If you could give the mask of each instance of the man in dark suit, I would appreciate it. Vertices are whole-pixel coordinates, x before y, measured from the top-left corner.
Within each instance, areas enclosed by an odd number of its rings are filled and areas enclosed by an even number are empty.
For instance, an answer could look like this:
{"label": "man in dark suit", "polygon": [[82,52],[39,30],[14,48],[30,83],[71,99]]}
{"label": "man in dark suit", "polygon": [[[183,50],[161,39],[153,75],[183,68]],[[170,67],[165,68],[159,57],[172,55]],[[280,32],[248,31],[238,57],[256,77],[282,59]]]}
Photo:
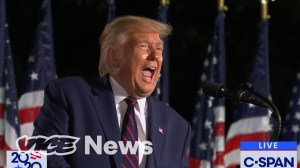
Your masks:
{"label": "man in dark suit", "polygon": [[[149,18],[134,16],[123,16],[116,19],[106,26],[100,37],[101,53],[99,68],[101,77],[96,79],[87,79],[79,77],[70,77],[56,80],[49,83],[45,91],[44,103],[40,113],[34,124],[35,128],[33,136],[42,135],[46,137],[53,137],[49,140],[31,140],[28,147],[35,145],[35,149],[46,149],[51,152],[55,149],[56,154],[48,156],[48,167],[53,168],[67,167],[76,168],[91,168],[95,167],[104,168],[127,168],[131,167],[150,168],[183,168],[188,167],[187,152],[190,141],[190,125],[180,115],[167,105],[150,96],[155,88],[159,77],[162,61],[163,42],[161,38],[171,33],[171,26]],[[102,144],[109,142],[138,142],[138,147],[135,154],[122,153],[119,146],[112,145],[108,147],[114,154],[106,154]],[[76,145],[76,150],[69,155],[60,155],[72,148],[68,138],[60,138],[56,135],[66,135],[80,138]],[[152,143],[145,145],[145,141]]]}

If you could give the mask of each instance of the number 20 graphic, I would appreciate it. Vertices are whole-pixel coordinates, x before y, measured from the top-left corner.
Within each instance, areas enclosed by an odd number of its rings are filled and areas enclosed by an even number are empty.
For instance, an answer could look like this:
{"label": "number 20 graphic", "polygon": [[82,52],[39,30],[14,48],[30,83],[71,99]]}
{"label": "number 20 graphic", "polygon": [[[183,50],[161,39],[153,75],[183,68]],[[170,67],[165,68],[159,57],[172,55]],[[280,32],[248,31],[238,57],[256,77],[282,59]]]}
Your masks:
{"label": "number 20 graphic", "polygon": [[25,152],[21,152],[20,154],[17,152],[13,152],[12,151],[11,156],[14,157],[11,162],[12,163],[20,163],[18,162],[25,164],[23,165],[28,167],[26,168],[42,168],[42,166],[39,162],[35,162],[31,163],[29,161],[29,154]]}

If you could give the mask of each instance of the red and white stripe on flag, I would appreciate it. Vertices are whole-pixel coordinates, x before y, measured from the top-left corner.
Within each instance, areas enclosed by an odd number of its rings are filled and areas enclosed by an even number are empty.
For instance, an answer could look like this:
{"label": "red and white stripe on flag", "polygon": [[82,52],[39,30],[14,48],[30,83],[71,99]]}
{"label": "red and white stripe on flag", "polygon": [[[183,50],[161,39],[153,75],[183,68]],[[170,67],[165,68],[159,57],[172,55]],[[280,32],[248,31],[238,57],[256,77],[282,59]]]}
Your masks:
{"label": "red and white stripe on flag", "polygon": [[245,141],[259,141],[257,140],[264,141],[262,140],[268,141],[269,139],[270,124],[269,123],[270,117],[268,116],[256,116],[258,117],[253,117],[241,119],[235,122],[231,125],[229,130],[227,136],[225,151],[225,166],[228,168],[236,168],[236,166],[240,164],[240,142]]}
{"label": "red and white stripe on flag", "polygon": [[215,123],[214,126],[214,138],[215,136],[214,144],[215,148],[214,146],[213,152],[212,163],[214,168],[224,168],[225,166],[224,162],[225,140],[225,107],[223,106],[218,106],[214,108]]}
{"label": "red and white stripe on flag", "polygon": [[21,137],[23,135],[26,135],[31,136],[33,132],[34,127],[33,124],[38,114],[43,103],[44,93],[43,89],[39,91],[36,91],[28,92],[22,95],[19,100],[18,102],[19,112],[20,133]]}

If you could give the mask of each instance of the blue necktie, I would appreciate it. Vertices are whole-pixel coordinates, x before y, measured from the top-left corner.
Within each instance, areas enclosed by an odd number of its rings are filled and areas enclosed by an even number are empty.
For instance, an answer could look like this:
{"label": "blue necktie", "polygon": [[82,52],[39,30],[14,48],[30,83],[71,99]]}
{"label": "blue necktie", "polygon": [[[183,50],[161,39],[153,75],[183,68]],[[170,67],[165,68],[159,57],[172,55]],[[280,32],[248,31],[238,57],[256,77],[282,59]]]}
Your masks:
{"label": "blue necktie", "polygon": [[[125,145],[128,140],[134,147],[134,143],[137,142],[138,142],[138,137],[137,126],[135,118],[134,106],[137,104],[137,100],[131,97],[128,97],[123,100],[127,103],[128,106],[125,113],[122,126],[121,134],[121,138]],[[137,150],[136,154],[131,154],[128,149],[128,153],[127,154],[123,154],[122,168],[138,168],[139,162],[138,151],[138,147]]]}

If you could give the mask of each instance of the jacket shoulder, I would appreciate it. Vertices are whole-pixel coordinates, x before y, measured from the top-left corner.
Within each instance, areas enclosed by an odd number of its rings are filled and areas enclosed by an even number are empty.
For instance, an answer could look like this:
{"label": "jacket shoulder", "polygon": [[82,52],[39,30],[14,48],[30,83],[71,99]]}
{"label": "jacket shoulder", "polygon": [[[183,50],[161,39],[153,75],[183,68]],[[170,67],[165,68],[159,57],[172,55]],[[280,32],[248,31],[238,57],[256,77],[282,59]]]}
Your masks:
{"label": "jacket shoulder", "polygon": [[55,79],[48,83],[50,84],[47,85],[58,85],[62,87],[74,87],[82,85],[88,85],[94,81],[95,83],[95,79],[92,79],[80,77],[65,77],[63,78]]}
{"label": "jacket shoulder", "polygon": [[65,90],[84,89],[90,88],[88,89],[95,88],[103,88],[110,87],[109,81],[108,78],[104,77],[88,78],[74,76],[72,77],[67,77],[56,79],[53,80],[48,83],[48,87],[59,87]]}

